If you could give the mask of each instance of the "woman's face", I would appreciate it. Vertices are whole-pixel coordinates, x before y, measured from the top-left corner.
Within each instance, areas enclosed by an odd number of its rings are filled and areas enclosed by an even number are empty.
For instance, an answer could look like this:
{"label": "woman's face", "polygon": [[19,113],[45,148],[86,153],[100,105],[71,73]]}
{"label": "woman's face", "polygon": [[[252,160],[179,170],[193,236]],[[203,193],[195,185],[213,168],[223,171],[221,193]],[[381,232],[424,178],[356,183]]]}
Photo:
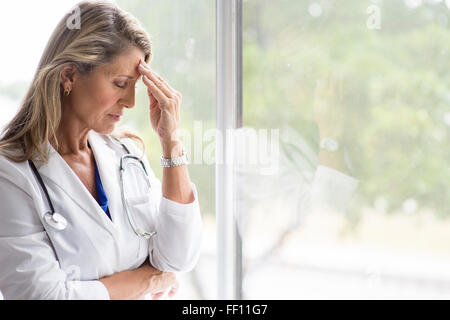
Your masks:
{"label": "woman's face", "polygon": [[[141,76],[138,70],[138,66],[141,59],[144,61],[145,57],[143,51],[136,47],[133,47],[124,54],[116,58],[112,63],[102,66],[97,67],[93,72],[87,75],[81,75],[77,72],[73,78],[71,94],[63,100],[63,119],[78,120],[82,125],[99,133],[107,134],[112,132],[124,113],[124,108],[130,108],[134,107],[135,101],[135,85]],[[63,80],[63,87],[66,88],[67,84],[65,86]]]}

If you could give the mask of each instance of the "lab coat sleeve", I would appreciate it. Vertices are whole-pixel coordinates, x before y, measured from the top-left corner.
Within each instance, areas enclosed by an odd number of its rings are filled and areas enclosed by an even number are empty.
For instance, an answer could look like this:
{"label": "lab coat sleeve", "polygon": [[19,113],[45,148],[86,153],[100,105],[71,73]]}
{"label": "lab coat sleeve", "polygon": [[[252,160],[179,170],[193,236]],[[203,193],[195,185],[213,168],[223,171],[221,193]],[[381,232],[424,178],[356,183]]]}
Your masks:
{"label": "lab coat sleeve", "polygon": [[[155,175],[149,164],[148,160],[145,156],[143,160],[149,174],[153,188],[156,192],[155,199],[158,203],[156,216],[154,217],[157,234],[151,238],[149,246],[149,260],[154,267],[162,271],[173,272],[189,272],[195,267],[200,255],[202,239],[202,221],[198,198],[198,193],[195,184],[191,183],[192,188],[195,200],[189,204],[181,204],[170,200],[162,196],[162,186],[161,182]],[[142,154],[131,139],[123,139],[132,154]]]}
{"label": "lab coat sleeve", "polygon": [[351,202],[359,183],[359,180],[327,166],[319,165],[315,173],[313,182],[311,186],[309,204],[312,210],[324,208],[332,209],[338,211],[343,212],[347,210]]}
{"label": "lab coat sleeve", "polygon": [[202,239],[202,224],[199,206],[197,189],[195,185],[191,184],[195,198],[194,202],[187,204],[182,204],[169,200],[162,196],[155,224],[157,233],[151,240],[149,251],[150,261],[154,267],[160,270],[172,272],[189,272],[194,268],[199,258]]}
{"label": "lab coat sleeve", "polygon": [[[78,281],[61,269],[51,243],[37,214],[33,200],[29,193],[20,188],[13,182],[4,177],[12,174],[0,170],[0,201],[1,205],[0,218],[0,287],[5,299],[24,300],[64,300],[68,299],[83,300],[96,300],[109,299],[108,291],[100,281]],[[19,172],[16,179],[20,180]],[[22,181],[27,178],[23,177]]]}

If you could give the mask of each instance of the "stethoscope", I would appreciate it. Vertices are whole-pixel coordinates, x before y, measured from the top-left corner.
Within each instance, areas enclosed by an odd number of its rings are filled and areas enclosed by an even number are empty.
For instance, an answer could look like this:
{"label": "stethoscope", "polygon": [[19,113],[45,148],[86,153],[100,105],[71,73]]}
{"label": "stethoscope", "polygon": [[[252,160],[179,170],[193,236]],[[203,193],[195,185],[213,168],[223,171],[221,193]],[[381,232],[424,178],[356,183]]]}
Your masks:
{"label": "stethoscope", "polygon": [[[148,240],[158,232],[148,232],[137,226],[130,212],[125,198],[124,185],[124,175],[126,167],[126,163],[131,163],[127,160],[133,160],[140,164],[138,166],[140,172],[143,174],[148,188],[150,191],[151,186],[148,173],[142,160],[137,157],[132,155],[127,147],[117,139],[116,139],[121,145],[127,153],[121,157],[120,164],[120,175],[122,199],[127,218],[135,234]],[[51,211],[45,213],[43,217],[46,223],[53,228],[59,231],[65,230],[68,224],[67,219],[63,217],[60,213],[55,212],[54,206],[47,189],[46,186],[33,161],[29,160],[29,164],[32,170],[43,190]]]}

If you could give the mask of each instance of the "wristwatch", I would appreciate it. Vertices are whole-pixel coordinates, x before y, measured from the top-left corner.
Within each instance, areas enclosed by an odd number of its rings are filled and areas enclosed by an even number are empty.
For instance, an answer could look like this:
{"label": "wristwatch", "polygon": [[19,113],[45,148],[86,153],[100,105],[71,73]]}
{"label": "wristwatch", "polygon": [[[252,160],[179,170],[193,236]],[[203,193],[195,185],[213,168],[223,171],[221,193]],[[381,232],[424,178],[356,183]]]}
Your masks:
{"label": "wristwatch", "polygon": [[339,148],[339,143],[336,139],[330,138],[322,138],[320,142],[320,148],[329,152],[336,152]]}
{"label": "wristwatch", "polygon": [[181,156],[173,158],[168,159],[161,156],[160,162],[162,167],[165,168],[170,168],[177,167],[188,164],[188,161],[186,153],[184,149],[183,148],[183,152]]}

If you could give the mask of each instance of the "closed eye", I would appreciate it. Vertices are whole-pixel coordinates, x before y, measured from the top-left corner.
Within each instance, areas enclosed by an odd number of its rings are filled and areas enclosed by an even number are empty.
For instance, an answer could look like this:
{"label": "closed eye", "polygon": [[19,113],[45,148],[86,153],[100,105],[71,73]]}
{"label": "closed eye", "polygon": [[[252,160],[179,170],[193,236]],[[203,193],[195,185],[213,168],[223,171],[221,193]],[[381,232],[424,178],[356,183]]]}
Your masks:
{"label": "closed eye", "polygon": [[[114,84],[119,88],[123,89],[126,88],[127,84],[126,84],[122,86],[116,83]],[[135,89],[136,89],[140,86],[137,85],[135,85]]]}
{"label": "closed eye", "polygon": [[121,86],[122,85],[120,85],[116,83],[114,84],[119,88],[124,89],[126,86],[126,84]]}

